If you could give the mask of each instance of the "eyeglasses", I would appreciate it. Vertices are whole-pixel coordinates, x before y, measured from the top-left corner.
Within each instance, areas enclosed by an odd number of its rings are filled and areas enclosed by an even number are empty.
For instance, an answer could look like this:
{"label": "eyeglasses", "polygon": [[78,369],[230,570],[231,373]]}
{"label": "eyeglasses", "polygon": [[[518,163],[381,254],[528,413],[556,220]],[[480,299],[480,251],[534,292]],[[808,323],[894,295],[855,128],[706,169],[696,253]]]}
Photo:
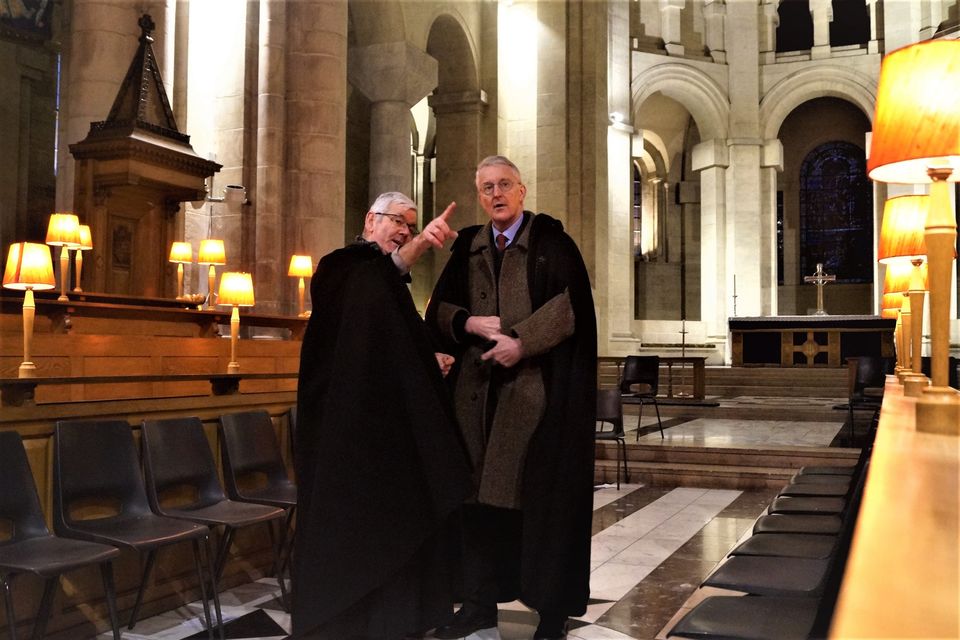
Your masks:
{"label": "eyeglasses", "polygon": [[389,219],[397,228],[405,226],[412,236],[418,235],[419,231],[416,225],[407,223],[406,219],[403,215],[381,212],[374,212],[375,214]]}
{"label": "eyeglasses", "polygon": [[503,179],[496,183],[485,183],[480,186],[480,192],[485,196],[492,196],[496,187],[499,187],[501,193],[505,194],[511,191],[517,183],[507,179]]}

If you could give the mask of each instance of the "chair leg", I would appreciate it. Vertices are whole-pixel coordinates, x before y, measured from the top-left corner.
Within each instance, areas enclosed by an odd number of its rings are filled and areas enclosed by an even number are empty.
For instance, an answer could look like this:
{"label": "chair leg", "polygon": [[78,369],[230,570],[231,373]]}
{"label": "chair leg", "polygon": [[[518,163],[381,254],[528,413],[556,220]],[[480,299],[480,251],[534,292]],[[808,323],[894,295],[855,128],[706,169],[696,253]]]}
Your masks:
{"label": "chair leg", "polygon": [[[285,542],[285,533],[282,528],[277,535],[278,540],[276,545],[273,544],[274,533],[273,532],[273,521],[267,521],[267,525],[270,531],[271,543],[274,557],[273,566],[273,570],[278,582],[281,594],[281,604],[284,610],[289,612],[288,598],[284,579],[281,571],[282,563],[283,549]],[[283,527],[283,522],[277,521],[278,527]]]}
{"label": "chair leg", "polygon": [[[211,619],[209,599],[207,591],[207,577],[204,572],[203,567],[205,563],[202,561],[201,545],[198,539],[192,539],[191,543],[196,571],[201,592],[201,601],[203,609],[205,622],[209,639],[214,640],[214,627]],[[211,584],[209,586],[215,591],[213,576],[213,568],[210,567]],[[223,633],[222,629],[222,625],[219,625],[221,634]],[[209,567],[209,562],[206,563]]]}
{"label": "chair leg", "polygon": [[108,610],[114,640],[121,640],[116,608],[115,591],[112,566],[112,561],[107,561],[100,564],[100,569]]}
{"label": "chair leg", "polygon": [[662,422],[659,411],[659,406],[656,398],[654,396],[653,400],[654,408],[655,406],[658,421],[658,425],[660,430],[662,440],[664,438],[664,434],[662,424]]}
{"label": "chair leg", "polygon": [[224,528],[214,567],[215,575],[218,582],[222,576],[223,571],[234,535],[235,529],[229,526]]}
{"label": "chair leg", "polygon": [[145,589],[154,565],[157,549],[150,549],[147,553],[146,564],[141,578],[141,582],[128,625],[128,629],[132,630],[135,626]]}
{"label": "chair leg", "polygon": [[639,405],[637,425],[636,436],[636,441],[638,441],[640,436],[640,430],[641,426],[642,414],[644,404],[641,398]]}
{"label": "chair leg", "polygon": [[214,610],[219,630],[220,640],[224,640],[224,633],[221,606],[219,600],[218,581],[215,575],[213,567],[213,558],[209,543],[209,536],[204,536],[202,544],[198,543],[201,550],[201,556],[205,558],[205,563],[209,570],[210,574],[210,584],[214,606]]}
{"label": "chair leg", "polygon": [[625,439],[620,439],[619,444],[622,449],[622,453],[624,472],[624,480],[626,483],[630,483],[630,478],[629,469],[627,465],[627,456],[625,443]]}
{"label": "chair leg", "polygon": [[286,572],[292,554],[296,532],[291,526],[296,508],[296,504],[287,510],[284,524],[285,546],[283,550],[283,557],[280,569],[280,575]]}
{"label": "chair leg", "polygon": [[39,610],[34,628],[33,636],[33,640],[41,640],[45,633],[47,623],[50,617],[54,598],[59,579],[59,575],[44,579],[44,589]]}
{"label": "chair leg", "polygon": [[16,640],[16,623],[10,584],[13,578],[13,574],[0,576],[0,581],[4,594],[4,600],[7,623],[9,640]]}

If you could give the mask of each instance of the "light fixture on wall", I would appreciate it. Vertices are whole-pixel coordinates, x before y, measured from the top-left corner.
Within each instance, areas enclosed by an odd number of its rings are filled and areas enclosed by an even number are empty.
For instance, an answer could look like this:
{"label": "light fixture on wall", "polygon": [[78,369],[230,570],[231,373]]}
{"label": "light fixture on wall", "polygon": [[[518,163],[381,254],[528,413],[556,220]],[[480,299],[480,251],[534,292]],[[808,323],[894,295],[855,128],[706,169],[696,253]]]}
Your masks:
{"label": "light fixture on wall", "polygon": [[215,305],[213,301],[216,281],[216,276],[215,265],[226,265],[225,250],[223,240],[215,239],[206,239],[201,241],[198,253],[198,264],[203,265],[209,265],[208,274],[208,301],[207,309],[213,309]]}
{"label": "light fixture on wall", "polygon": [[184,264],[189,264],[193,262],[192,244],[188,242],[176,241],[172,243],[168,260],[172,263],[177,263],[177,300],[182,300],[184,297]]}
{"label": "light fixture on wall", "polygon": [[75,283],[74,292],[82,292],[81,283],[81,277],[83,261],[83,252],[93,249],[91,231],[89,225],[79,225],[80,244],[75,249]]}
{"label": "light fixture on wall", "polygon": [[879,79],[868,169],[869,177],[875,181],[914,184],[930,182],[930,208],[925,227],[930,284],[931,384],[917,401],[916,428],[921,431],[960,435],[960,395],[948,385],[948,365],[950,334],[951,275],[956,246],[957,228],[947,183],[960,180],[960,40],[930,40],[898,49],[883,58]]}
{"label": "light fixture on wall", "polygon": [[31,360],[31,349],[35,310],[33,290],[49,290],[56,286],[49,246],[37,243],[22,242],[11,244],[9,251],[2,282],[4,288],[25,291],[22,309],[23,337],[23,359],[18,370],[18,378],[36,378],[36,367]]}
{"label": "light fixture on wall", "polygon": [[218,299],[218,305],[227,306],[232,306],[230,325],[231,329],[231,353],[227,373],[239,373],[240,368],[237,358],[237,345],[239,338],[239,306],[253,306],[255,302],[251,274],[241,272],[224,272],[221,277]]}
{"label": "light fixture on wall", "polygon": [[61,301],[69,301],[66,293],[69,274],[69,250],[80,245],[79,217],[71,213],[55,213],[50,215],[45,242],[48,246],[60,246],[60,275],[61,293],[57,300]]}
{"label": "light fixture on wall", "polygon": [[215,196],[207,195],[203,200],[193,201],[192,204],[196,210],[202,207],[205,202],[218,203],[223,203],[231,213],[236,214],[240,213],[244,205],[252,204],[247,197],[246,189],[243,185],[233,184],[229,184],[224,187],[221,196]]}
{"label": "light fixture on wall", "polygon": [[926,195],[904,195],[890,198],[885,202],[878,249],[878,261],[885,264],[902,263],[911,265],[907,292],[909,296],[910,326],[905,328],[909,335],[904,336],[904,344],[909,346],[906,366],[910,370],[901,377],[906,395],[920,396],[922,387],[929,386],[929,380],[922,374],[921,365],[922,332],[925,292],[921,270],[926,258],[926,247],[924,237],[924,227],[930,206],[930,197]]}
{"label": "light fixture on wall", "polygon": [[305,283],[304,278],[313,276],[313,268],[312,257],[308,255],[300,255],[294,254],[291,258],[288,270],[288,276],[299,278],[298,287],[298,316],[301,317],[308,315],[305,309]]}

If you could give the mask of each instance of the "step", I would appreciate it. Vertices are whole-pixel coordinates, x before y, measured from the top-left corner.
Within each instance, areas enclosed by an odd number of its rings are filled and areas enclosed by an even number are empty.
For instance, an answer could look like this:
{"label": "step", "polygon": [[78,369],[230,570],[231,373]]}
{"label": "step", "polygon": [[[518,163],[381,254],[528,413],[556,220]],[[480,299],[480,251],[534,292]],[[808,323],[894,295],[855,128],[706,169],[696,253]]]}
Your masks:
{"label": "step", "polygon": [[[748,490],[775,489],[785,486],[792,474],[787,470],[772,468],[698,465],[676,465],[661,463],[631,463],[629,465],[631,483],[638,483],[646,486],[665,487],[693,487]],[[605,483],[616,484],[616,460],[597,460],[595,468],[594,480],[596,484]]]}
{"label": "step", "polygon": [[[660,404],[660,413],[663,420],[671,418],[712,418],[770,420],[784,420],[785,412],[789,412],[789,419],[798,421],[843,422],[846,417],[845,411],[833,409],[833,406],[842,404],[846,400],[837,398],[823,404],[799,405],[789,407],[759,404],[751,405],[744,402],[737,404],[725,404],[722,399],[720,406],[704,406],[689,404]],[[624,405],[624,416],[625,426],[629,429],[635,427],[638,406]],[[644,416],[655,416],[654,407],[644,406]]]}

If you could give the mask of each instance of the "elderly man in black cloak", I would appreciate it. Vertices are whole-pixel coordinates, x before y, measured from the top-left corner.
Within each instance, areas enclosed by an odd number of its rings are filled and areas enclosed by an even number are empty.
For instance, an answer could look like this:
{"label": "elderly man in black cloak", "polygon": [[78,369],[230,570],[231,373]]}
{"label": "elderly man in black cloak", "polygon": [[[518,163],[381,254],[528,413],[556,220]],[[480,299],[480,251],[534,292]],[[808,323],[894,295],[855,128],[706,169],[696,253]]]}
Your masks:
{"label": "elderly man in black cloak", "polygon": [[416,236],[416,206],[407,196],[393,192],[379,196],[366,214],[363,234],[356,242],[321,259],[311,284],[313,309],[302,345],[298,401],[297,458],[296,463],[299,501],[294,562],[292,623],[294,636],[334,640],[393,640],[429,629],[449,619],[453,606],[445,532],[469,491],[469,466],[440,373],[453,359],[435,352],[406,285],[408,267],[427,249],[457,235],[445,223],[454,204]]}
{"label": "elderly man in black cloak", "polygon": [[476,178],[479,202],[491,221],[461,231],[431,298],[426,320],[457,360],[451,373],[457,416],[474,469],[474,493],[463,509],[464,603],[451,623],[434,631],[435,638],[458,638],[497,624],[497,602],[519,599],[541,615],[534,639],[565,638],[568,617],[584,614],[588,598],[591,533],[596,385],[596,320],[588,275],[578,249],[556,218],[523,210],[525,191],[518,168],[504,156],[492,156],[479,163]]}

